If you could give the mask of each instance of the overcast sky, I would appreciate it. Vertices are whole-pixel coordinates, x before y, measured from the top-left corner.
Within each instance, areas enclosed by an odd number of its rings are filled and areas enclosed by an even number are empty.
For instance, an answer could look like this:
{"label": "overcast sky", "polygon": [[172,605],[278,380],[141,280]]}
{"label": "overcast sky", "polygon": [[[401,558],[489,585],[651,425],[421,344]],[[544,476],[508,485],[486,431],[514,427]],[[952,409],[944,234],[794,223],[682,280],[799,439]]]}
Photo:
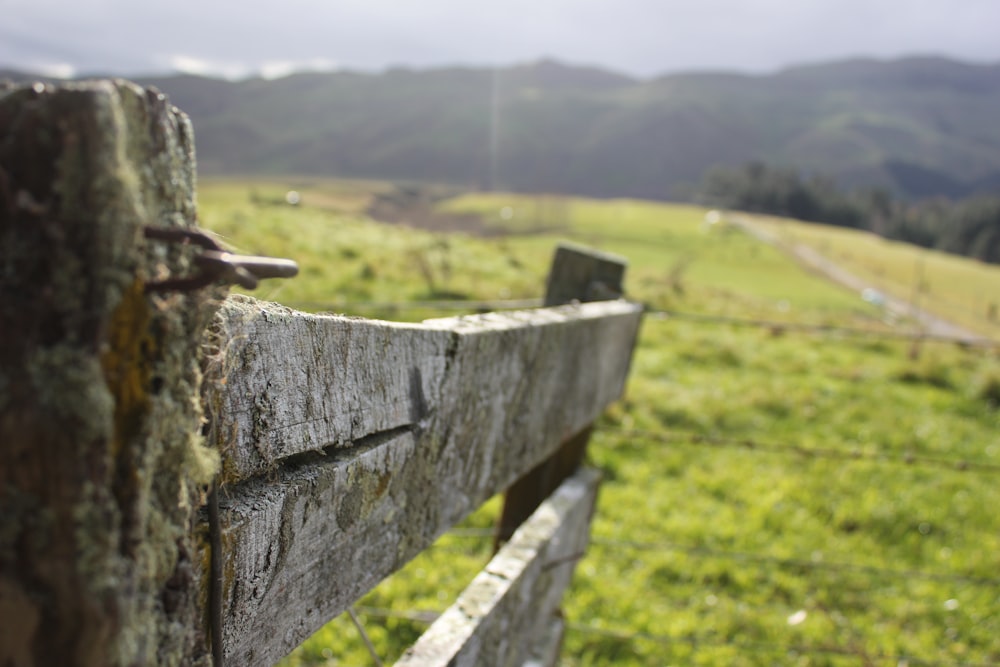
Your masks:
{"label": "overcast sky", "polygon": [[883,58],[933,54],[982,63],[1000,63],[1000,0],[502,0],[490,3],[471,0],[224,0],[0,0],[0,66],[61,75],[102,72],[128,74],[182,71],[236,77],[261,73],[274,77],[301,68],[381,70],[389,66],[504,65],[550,57],[572,63],[592,64],[643,77],[669,72],[714,69],[767,72],[792,64],[864,56]]}

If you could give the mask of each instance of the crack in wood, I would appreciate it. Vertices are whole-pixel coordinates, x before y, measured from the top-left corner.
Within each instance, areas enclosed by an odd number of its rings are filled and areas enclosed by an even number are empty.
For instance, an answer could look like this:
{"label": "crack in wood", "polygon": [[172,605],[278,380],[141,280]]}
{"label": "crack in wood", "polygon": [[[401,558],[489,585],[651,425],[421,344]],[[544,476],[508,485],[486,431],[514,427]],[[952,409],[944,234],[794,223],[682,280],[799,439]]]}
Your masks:
{"label": "crack in wood", "polygon": [[339,444],[333,444],[318,450],[314,450],[298,453],[282,460],[281,465],[268,472],[223,487],[224,494],[220,499],[220,508],[227,509],[238,506],[243,498],[258,492],[262,488],[280,484],[288,480],[299,479],[311,472],[318,466],[327,467],[349,462],[368,452],[372,451],[391,443],[404,434],[418,432],[420,428],[419,424],[407,424],[371,434],[353,441],[350,446],[345,447]]}

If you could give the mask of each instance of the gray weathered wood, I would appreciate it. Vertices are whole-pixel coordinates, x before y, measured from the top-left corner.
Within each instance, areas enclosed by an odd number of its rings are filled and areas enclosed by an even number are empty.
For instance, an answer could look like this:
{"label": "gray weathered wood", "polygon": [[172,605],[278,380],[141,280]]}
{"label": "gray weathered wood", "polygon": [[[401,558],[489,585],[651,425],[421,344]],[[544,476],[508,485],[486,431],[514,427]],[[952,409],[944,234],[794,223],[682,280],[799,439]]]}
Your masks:
{"label": "gray weathered wood", "polygon": [[[262,369],[254,374],[225,363],[233,372],[211,384],[212,406],[229,401],[217,391],[249,396],[265,389],[289,405],[290,416],[275,409],[265,421],[245,418],[254,410],[217,413],[227,450],[249,446],[258,458],[248,471],[270,470],[252,480],[231,484],[222,496],[226,566],[224,644],[228,660],[240,665],[267,665],[288,652],[304,638],[430,544],[440,534],[555,450],[562,440],[586,426],[622,392],[642,307],[620,301],[428,321],[420,325],[397,325],[334,317],[308,316],[247,299],[237,299],[223,310],[228,322],[254,322],[253,338],[268,339],[268,329],[294,333],[282,344],[268,348],[267,357],[246,355],[245,364]],[[396,343],[341,348],[333,339],[381,340],[371,327],[385,327]],[[379,400],[398,408],[393,421],[377,421],[374,407]],[[273,434],[283,439],[284,466],[264,444]],[[412,347],[404,361],[385,351]],[[322,345],[333,345],[334,355],[316,355]],[[311,438],[299,447],[290,430]],[[241,379],[250,376],[265,384],[247,386]],[[341,382],[321,380],[323,369]],[[226,329],[238,339],[246,329]],[[240,463],[229,463],[230,469],[241,473]],[[322,412],[308,412],[308,406],[322,406]],[[299,375],[288,369],[312,367]]]}
{"label": "gray weathered wood", "polygon": [[159,272],[184,271],[191,254],[144,244],[142,225],[189,226],[195,220],[193,139],[190,122],[160,94],[119,80],[82,83],[16,86],[0,91],[0,508],[0,665],[199,665],[206,655],[197,595],[202,556],[191,533],[201,489],[215,471],[216,457],[198,439],[202,414],[197,400],[201,335],[221,294],[213,289],[186,296],[144,294],[144,283]]}
{"label": "gray weathered wood", "polygon": [[487,665],[519,667],[532,659],[545,659],[533,654],[533,648],[546,639],[565,589],[568,585],[577,560],[581,557],[589,539],[589,525],[597,493],[599,474],[591,469],[581,469],[558,488],[517,531],[451,607],[444,612],[398,663],[398,667],[468,666]]}
{"label": "gray weathered wood", "polygon": [[[545,306],[555,306],[573,302],[586,302],[616,299],[622,296],[626,259],[587,248],[561,244],[555,252],[546,283]],[[590,430],[584,429],[564,441],[555,453],[520,477],[506,492],[503,506],[497,525],[494,546],[495,552],[554,490],[581,465],[585,457]]]}
{"label": "gray weathered wood", "polygon": [[[247,297],[232,297],[222,306],[214,328],[220,350],[206,380],[206,402],[212,414],[214,436],[223,455],[224,482],[231,483],[271,471],[284,459],[307,452],[352,446],[360,438],[405,426],[419,428],[431,419],[466,433],[475,428],[492,449],[509,436],[510,457],[537,462],[530,443],[574,434],[622,391],[641,307],[623,302],[489,314],[427,321],[422,324],[402,324],[335,316],[309,315]],[[567,397],[574,396],[580,404],[568,405]]]}
{"label": "gray weathered wood", "polygon": [[606,300],[619,298],[624,292],[623,283],[627,262],[623,257],[562,243],[556,251],[547,280],[545,306],[561,305],[575,301],[585,302]]}
{"label": "gray weathered wood", "polygon": [[205,400],[212,414],[214,436],[223,455],[224,482],[231,483],[274,469],[283,459],[310,451],[350,446],[360,438],[425,420],[431,403],[436,406],[452,340],[446,332],[422,326],[335,316],[309,315],[247,297],[232,296],[222,305],[214,327],[220,350],[207,378]]}
{"label": "gray weathered wood", "polygon": [[543,631],[540,636],[536,637],[529,659],[523,663],[523,667],[556,667],[559,663],[566,626],[566,621],[560,610],[556,610],[548,618],[539,620]]}

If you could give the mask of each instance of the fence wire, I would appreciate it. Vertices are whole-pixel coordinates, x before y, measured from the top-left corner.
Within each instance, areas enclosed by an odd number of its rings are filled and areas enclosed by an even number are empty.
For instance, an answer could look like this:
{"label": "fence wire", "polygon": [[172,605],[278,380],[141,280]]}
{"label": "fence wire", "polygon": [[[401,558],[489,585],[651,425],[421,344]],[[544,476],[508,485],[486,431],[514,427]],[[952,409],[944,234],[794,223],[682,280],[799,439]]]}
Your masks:
{"label": "fence wire", "polygon": [[808,447],[791,443],[768,442],[749,438],[730,438],[683,431],[652,431],[604,425],[598,432],[629,438],[640,438],[665,444],[698,445],[722,448],[732,448],[755,452],[796,455],[807,458],[818,458],[838,460],[867,461],[893,465],[930,467],[936,469],[962,473],[970,472],[988,474],[1000,474],[1000,464],[987,461],[918,455],[909,452],[899,453],[875,452],[854,447]]}
{"label": "fence wire", "polygon": [[463,311],[485,312],[537,308],[543,305],[543,298],[525,298],[523,299],[476,300],[430,300],[373,302],[345,301],[340,303],[305,301],[294,301],[282,302],[286,307],[326,312],[338,312],[346,310],[372,310],[395,311],[421,310]]}
{"label": "fence wire", "polygon": [[[647,305],[645,312],[651,317],[666,320],[679,320],[712,325],[725,325],[765,329],[777,332],[794,332],[871,340],[903,341],[952,344],[975,348],[1000,349],[1000,342],[985,336],[970,338],[926,334],[918,330],[894,331],[816,323],[739,317],[665,309]],[[403,312],[417,310],[436,310],[444,312],[464,311],[477,313],[542,307],[542,298],[524,298],[520,299],[481,300],[432,300],[372,302],[352,301],[338,302],[290,301],[283,304],[289,307],[320,312],[368,311]]]}
{"label": "fence wire", "polygon": [[[662,645],[686,646],[695,651],[702,649],[734,649],[746,652],[800,655],[820,655],[853,658],[865,661],[891,661],[900,666],[955,667],[996,667],[996,662],[976,662],[928,658],[907,654],[893,654],[867,651],[860,648],[835,645],[806,645],[751,641],[743,641],[705,634],[669,635],[625,631],[576,623],[566,623],[566,631],[609,638],[625,643],[640,641],[650,642]],[[357,606],[356,611],[372,618],[405,620],[427,626],[431,625],[443,612],[435,610],[397,610],[377,607]]]}
{"label": "fence wire", "polygon": [[[855,563],[795,558],[780,557],[765,553],[722,549],[705,546],[665,541],[642,542],[602,537],[592,537],[589,546],[607,549],[600,557],[624,558],[627,551],[648,551],[671,552],[733,560],[755,565],[761,568],[770,567],[839,573],[844,572],[882,577],[926,580],[992,586],[1000,586],[1000,577],[987,577],[951,572],[937,572],[896,568],[886,568]],[[492,539],[493,531],[488,529],[457,529],[447,533],[451,537],[462,539],[482,539],[485,547],[489,546],[487,539]],[[446,545],[436,544],[431,547],[436,550],[469,553],[466,549],[454,548]]]}
{"label": "fence wire", "polygon": [[741,641],[709,635],[666,635],[638,632],[627,632],[574,623],[567,623],[566,630],[584,634],[598,635],[627,642],[644,641],[664,645],[686,645],[695,650],[702,648],[727,648],[753,652],[838,656],[864,660],[866,664],[873,660],[893,662],[897,665],[914,665],[951,667],[955,666],[974,667],[995,667],[998,663],[990,662],[975,662],[935,659],[902,654],[872,653],[859,648],[830,645],[804,645]]}
{"label": "fence wire", "polygon": [[868,339],[946,343],[972,347],[995,348],[1000,347],[1000,343],[987,337],[969,338],[926,334],[918,330],[904,331],[889,331],[865,328],[802,322],[735,317],[722,315],[706,314],[647,307],[646,314],[666,320],[673,319],[698,323],[768,329],[773,331],[821,334]]}
{"label": "fence wire", "polygon": [[590,545],[616,550],[623,550],[671,552],[733,560],[769,567],[773,566],[781,568],[837,572],[847,572],[874,576],[939,581],[954,583],[969,583],[979,585],[1000,586],[1000,578],[981,577],[973,575],[892,568],[888,568],[850,563],[777,557],[769,554],[718,549],[697,545],[687,545],[670,542],[640,542],[602,538],[592,538]]}

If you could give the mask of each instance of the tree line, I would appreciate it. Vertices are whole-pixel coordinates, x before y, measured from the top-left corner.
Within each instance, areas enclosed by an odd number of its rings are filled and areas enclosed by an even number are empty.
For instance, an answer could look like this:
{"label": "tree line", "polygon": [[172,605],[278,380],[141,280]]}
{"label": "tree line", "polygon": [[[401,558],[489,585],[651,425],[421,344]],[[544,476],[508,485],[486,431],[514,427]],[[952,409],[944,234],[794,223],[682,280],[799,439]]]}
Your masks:
{"label": "tree line", "polygon": [[918,201],[908,201],[895,196],[887,188],[875,187],[844,189],[828,176],[802,173],[798,170],[752,162],[739,167],[716,167],[707,173],[696,195],[699,202],[714,207],[762,213],[839,226],[868,230],[888,238],[975,258],[985,262],[1000,263],[1000,196],[981,195],[959,200],[940,198]]}

